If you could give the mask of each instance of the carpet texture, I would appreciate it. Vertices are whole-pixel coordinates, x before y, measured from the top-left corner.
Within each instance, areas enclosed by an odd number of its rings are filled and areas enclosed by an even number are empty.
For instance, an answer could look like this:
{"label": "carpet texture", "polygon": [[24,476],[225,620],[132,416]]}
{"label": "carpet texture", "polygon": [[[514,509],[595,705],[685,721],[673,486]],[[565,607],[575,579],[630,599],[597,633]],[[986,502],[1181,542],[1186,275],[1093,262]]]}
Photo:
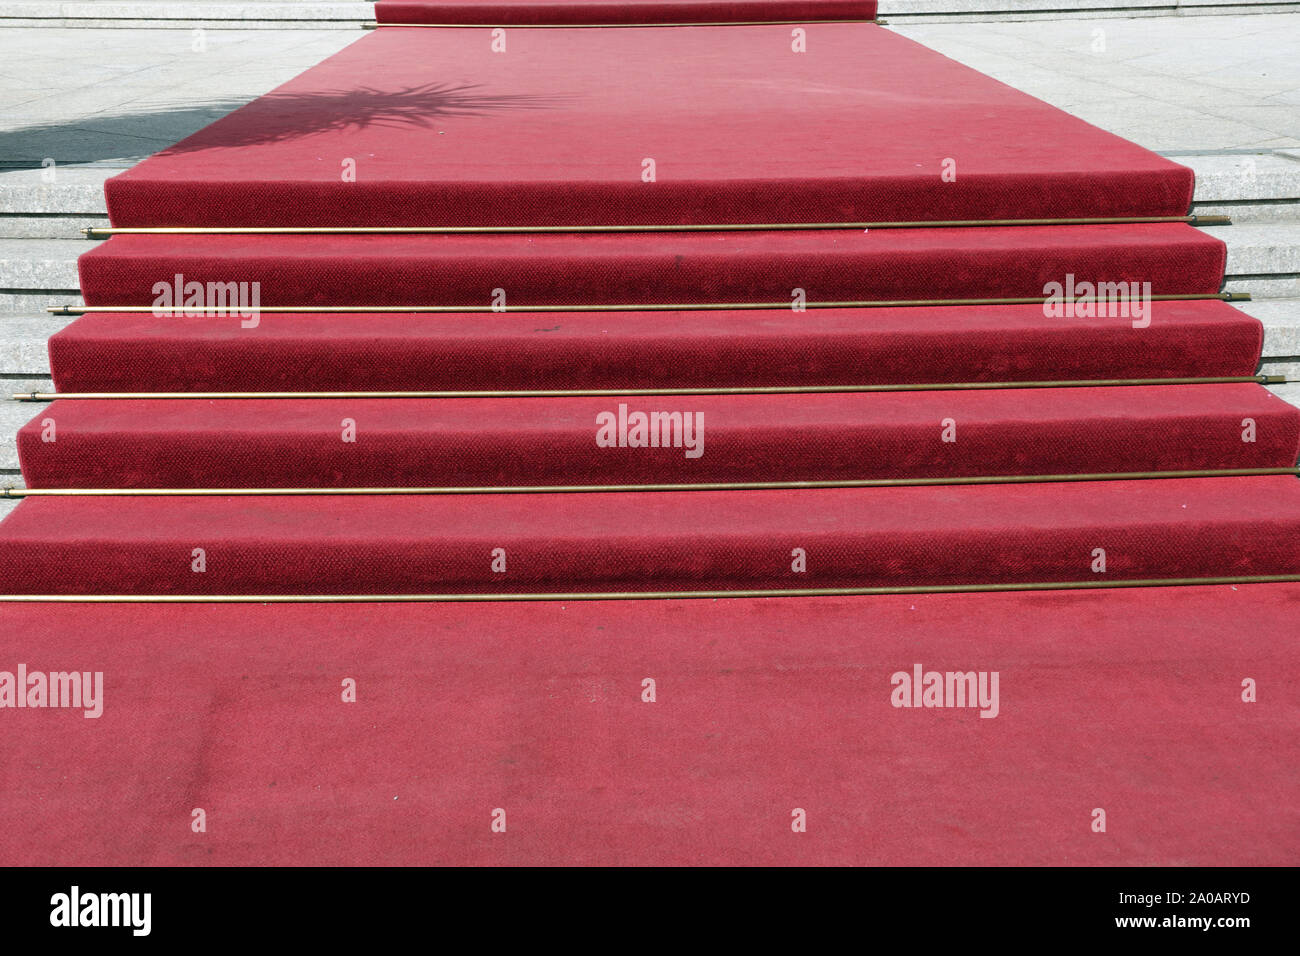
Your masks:
{"label": "carpet texture", "polygon": [[[0,604],[0,704],[16,671],[103,672],[102,716],[36,707],[3,709],[1,864],[1288,864],[1300,848],[1297,584],[768,600],[224,605]],[[63,400],[20,431],[21,466],[31,489],[205,487],[215,495],[30,496],[0,522],[0,574],[10,595],[524,595],[1086,583],[1300,574],[1300,482],[1287,476],[761,491],[338,495],[330,487],[808,480],[1295,466],[1300,412],[1253,384],[860,394],[494,399]],[[567,22],[870,16],[871,2],[400,3],[381,0],[377,17],[483,19],[509,30],[382,27],[310,71],[106,183],[114,226],[693,225],[1183,216],[1192,200],[1192,172],[871,24],[517,30],[529,16]],[[1244,376],[1259,368],[1261,324],[1221,301],[1158,302],[1142,315],[1021,305],[906,307],[905,301],[1045,297],[1051,283],[1132,283],[1154,295],[1213,296],[1224,282],[1225,244],[1182,223],[1002,227],[435,235],[117,235],[80,258],[84,301],[138,311],[87,315],[50,340],[52,376],[61,390],[97,391],[665,388]],[[901,707],[897,680],[929,670],[1000,678],[996,704]],[[155,317],[186,284],[240,299],[242,316]],[[635,412],[682,412],[673,447],[634,447]],[[315,487],[313,495],[232,496],[248,486]],[[797,309],[803,302],[888,301],[887,308]],[[382,314],[379,306],[455,312]]]}
{"label": "carpet texture", "polygon": [[380,0],[375,6],[376,20],[382,24],[472,24],[492,26],[569,25],[617,25],[693,23],[736,23],[778,21],[872,20],[876,14],[877,0],[618,0],[467,0],[436,0],[432,2],[409,2],[405,0]]}
{"label": "carpet texture", "polygon": [[328,594],[605,592],[712,589],[898,586],[1300,574],[1300,482],[1286,476],[990,486],[710,492],[265,497],[27,498],[4,520],[0,572],[10,593]]}
{"label": "carpet texture", "polygon": [[59,391],[337,391],[781,386],[1251,376],[1259,368],[1263,331],[1260,321],[1219,300],[1151,302],[1150,326],[1137,328],[1125,317],[1045,317],[1039,305],[793,310],[513,314],[263,314],[256,328],[243,328],[239,318],[156,317],[149,314],[89,313],[49,339],[53,379]]}
{"label": "carpet texture", "polygon": [[504,52],[494,52],[491,30],[381,28],[305,73],[106,183],[110,220],[117,226],[520,225],[834,222],[1187,215],[1192,195],[1192,170],[1094,127],[875,24],[814,24],[805,27],[807,52],[795,52],[791,26],[515,30],[507,33]]}
{"label": "carpet texture", "polygon": [[[0,748],[0,865],[718,864],[963,865],[1290,865],[1299,839],[1300,699],[1290,691],[1300,680],[1294,632],[1300,585],[1078,593],[934,595],[866,599],[452,606],[0,607],[6,668],[103,672],[103,716],[48,709],[6,710],[5,746]],[[999,716],[981,719],[976,708],[895,708],[892,676],[923,670],[999,673]],[[1242,702],[1244,679],[1258,682],[1258,703]],[[355,680],[356,703],[341,702],[346,678]],[[806,812],[806,832],[791,831],[796,808]],[[193,810],[205,811],[206,832],[192,831]],[[655,680],[655,702],[642,702],[644,679]],[[1092,832],[1097,808],[1106,812],[1106,832]],[[505,813],[506,832],[491,832],[496,809]]]}
{"label": "carpet texture", "polygon": [[358,235],[302,236],[119,235],[79,258],[80,285],[87,305],[150,307],[162,300],[182,304],[171,291],[178,283],[218,283],[258,283],[261,306],[331,306],[432,305],[481,308],[544,305],[723,303],[794,303],[797,289],[811,302],[1045,297],[1048,283],[1140,283],[1150,283],[1151,294],[1214,294],[1222,285],[1227,246],[1220,240],[1182,223],[1166,224],[875,230],[730,233],[362,236]]}
{"label": "carpet texture", "polygon": [[[553,485],[790,481],[1295,467],[1300,446],[1300,410],[1256,385],[1217,385],[857,394],[602,397],[557,399],[83,400],[56,402],[18,433],[18,448],[27,487],[309,487]],[[57,440],[49,441],[49,422],[55,423]]]}

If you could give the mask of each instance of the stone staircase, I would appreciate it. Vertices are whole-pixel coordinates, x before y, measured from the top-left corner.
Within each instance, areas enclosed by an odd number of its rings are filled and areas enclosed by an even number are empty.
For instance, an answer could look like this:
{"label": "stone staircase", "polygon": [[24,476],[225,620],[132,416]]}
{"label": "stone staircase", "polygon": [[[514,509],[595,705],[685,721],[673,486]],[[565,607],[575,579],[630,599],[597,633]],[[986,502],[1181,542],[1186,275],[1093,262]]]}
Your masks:
{"label": "stone staircase", "polygon": [[[57,169],[55,183],[42,182],[40,169],[0,169],[0,385],[6,392],[51,390],[46,340],[71,320],[44,312],[49,305],[79,304],[76,259],[96,243],[80,237],[79,229],[106,222],[102,181],[122,168],[121,164],[90,164]],[[1195,214],[1230,214],[1234,224],[1205,229],[1228,243],[1227,291],[1249,292],[1254,300],[1238,307],[1262,320],[1266,329],[1262,372],[1300,377],[1300,150],[1222,155],[1181,155],[1176,158],[1196,170]],[[21,485],[15,443],[16,430],[40,412],[41,405],[0,401],[0,483]],[[1300,385],[1276,387],[1281,396],[1300,405]]]}

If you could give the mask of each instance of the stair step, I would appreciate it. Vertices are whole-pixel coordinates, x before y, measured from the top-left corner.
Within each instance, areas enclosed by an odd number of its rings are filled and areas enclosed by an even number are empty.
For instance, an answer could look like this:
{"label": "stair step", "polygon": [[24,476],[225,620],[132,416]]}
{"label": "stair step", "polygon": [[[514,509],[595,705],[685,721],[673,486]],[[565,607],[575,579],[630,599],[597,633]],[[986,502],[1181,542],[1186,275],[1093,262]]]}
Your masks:
{"label": "stair step", "polygon": [[20,463],[17,448],[17,437],[21,429],[30,422],[34,421],[38,422],[45,417],[48,405],[44,403],[20,403],[7,400],[0,400],[0,484],[19,486],[24,484],[24,480],[15,480],[15,476],[19,476]]}
{"label": "stair step", "polygon": [[[1254,384],[1227,385],[802,395],[658,396],[530,399],[68,400],[41,411],[17,436],[28,487],[399,487],[520,486],[895,479],[1294,467],[1300,450],[1300,411]],[[49,441],[45,421],[56,423],[56,441]],[[1243,424],[1252,422],[1250,442],[1243,441]]]}
{"label": "stair step", "polygon": [[1261,322],[1221,300],[1152,302],[1149,327],[1135,329],[1130,318],[1048,318],[1039,305],[851,309],[594,313],[590,312],[417,315],[387,314],[263,314],[256,329],[244,329],[237,318],[160,318],[147,313],[89,313],[49,340],[55,380],[60,391],[324,391],[736,387],[1077,380],[1254,375],[1259,363]]}
{"label": "stair step", "polygon": [[260,594],[513,593],[672,591],[1133,580],[1300,573],[1300,482],[1291,477],[1263,477],[797,491],[353,496],[28,497],[0,526],[0,576],[10,593]]}
{"label": "stair step", "polygon": [[90,304],[147,307],[158,299],[154,283],[182,274],[187,282],[242,283],[246,300],[259,282],[261,306],[392,305],[494,306],[556,305],[645,303],[792,302],[792,290],[803,290],[810,301],[937,300],[993,297],[1042,297],[1048,281],[1064,281],[1068,273],[1092,281],[1149,282],[1154,294],[1202,294],[1219,292],[1225,248],[1217,238],[1182,224],[1026,227],[808,231],[671,234],[528,234],[373,236],[118,236],[88,251],[79,261],[83,293]]}
{"label": "stair step", "polygon": [[0,315],[0,376],[9,382],[4,387],[12,391],[48,390],[42,385],[32,390],[16,383],[20,381],[51,382],[48,346],[49,338],[70,324],[71,318],[47,313]]}
{"label": "stair step", "polygon": [[78,289],[77,258],[99,244],[79,238],[0,238],[0,289],[13,293],[20,291],[25,294],[47,293]]}

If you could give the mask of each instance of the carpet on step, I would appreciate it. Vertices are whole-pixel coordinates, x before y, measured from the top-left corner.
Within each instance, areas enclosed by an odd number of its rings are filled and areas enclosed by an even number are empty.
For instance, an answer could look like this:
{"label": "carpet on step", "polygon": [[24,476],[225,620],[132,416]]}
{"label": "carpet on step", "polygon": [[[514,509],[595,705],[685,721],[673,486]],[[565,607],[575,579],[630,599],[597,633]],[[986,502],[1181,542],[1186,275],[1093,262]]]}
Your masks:
{"label": "carpet on step", "polygon": [[102,488],[482,486],[630,484],[932,478],[984,475],[1029,475],[1295,467],[1300,446],[1300,410],[1256,384],[846,394],[439,399],[69,400],[45,408],[18,433],[18,452],[28,488]]}
{"label": "carpet on step", "polygon": [[467,24],[494,27],[541,25],[619,25],[695,23],[750,23],[780,21],[806,22],[875,19],[877,0],[617,0],[431,0],[382,0],[375,4],[375,19],[382,24]]}
{"label": "carpet on step", "polygon": [[[1294,623],[1300,610],[1300,585],[1260,585],[1074,593],[935,595],[846,599],[377,606],[0,606],[5,671],[103,673],[101,717],[69,709],[5,709],[6,743],[0,750],[0,863],[6,865],[791,864],[884,865],[1289,865],[1300,851],[1300,683]],[[998,679],[998,716],[982,719],[980,707],[894,706],[895,694],[917,669],[942,675],[948,705],[947,673]],[[345,681],[354,681],[356,703],[344,703]]]}
{"label": "carpet on step", "polygon": [[80,285],[87,305],[152,307],[238,301],[263,306],[445,306],[503,310],[534,305],[776,303],[923,300],[1046,297],[1053,282],[1061,287],[1057,298],[1084,296],[1084,284],[1121,283],[1128,307],[1148,288],[1152,294],[1215,294],[1222,285],[1226,255],[1225,243],[1183,223],[1076,226],[816,231],[738,233],[352,236],[120,235],[79,257]]}
{"label": "carpet on step", "polygon": [[903,586],[1300,574],[1300,482],[1290,476],[1002,485],[722,492],[333,496],[36,497],[23,500],[0,525],[0,573],[10,594],[238,594],[541,593]]}
{"label": "carpet on step", "polygon": [[490,30],[399,28],[374,31],[305,73],[105,183],[109,213],[115,226],[534,225],[876,222],[1187,215],[1193,191],[1193,171],[1068,114],[888,30],[871,24],[808,24],[802,53],[789,25],[626,29],[507,30],[504,53]]}
{"label": "carpet on step", "polygon": [[1263,332],[1260,321],[1217,299],[1151,302],[1150,325],[1140,329],[1124,317],[1046,317],[1039,305],[793,310],[514,314],[264,314],[251,330],[234,317],[157,317],[147,313],[88,313],[51,337],[49,347],[53,379],[58,391],[345,391],[786,386],[1253,376],[1259,366]]}

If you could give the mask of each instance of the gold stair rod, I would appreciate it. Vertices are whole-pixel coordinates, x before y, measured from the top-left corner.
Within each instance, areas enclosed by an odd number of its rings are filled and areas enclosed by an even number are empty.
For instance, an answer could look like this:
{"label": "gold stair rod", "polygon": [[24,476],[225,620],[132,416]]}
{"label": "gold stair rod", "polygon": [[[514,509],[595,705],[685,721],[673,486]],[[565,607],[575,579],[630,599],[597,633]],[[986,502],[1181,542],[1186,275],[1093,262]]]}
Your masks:
{"label": "gold stair rod", "polygon": [[634,493],[718,491],[816,490],[833,489],[1067,483],[1111,481],[1274,476],[1300,477],[1300,468],[1292,467],[1033,475],[1018,475],[776,481],[635,484],[456,486],[268,488],[228,487],[178,488],[131,487],[125,488],[3,488],[0,492],[2,498],[51,497],[224,497],[295,496],[442,496],[465,495]]}
{"label": "gold stair rod", "polygon": [[921,391],[964,391],[1181,385],[1243,384],[1280,385],[1297,381],[1284,375],[1219,376],[1217,377],[1084,380],[844,385],[610,388],[604,389],[367,391],[267,391],[144,392],[14,393],[10,399],[22,402],[45,402],[63,400],[174,400],[385,399],[532,398],[747,395],[782,394],[886,393]]}
{"label": "gold stair rod", "polygon": [[0,594],[0,603],[154,603],[158,604],[351,603],[409,603],[568,602],[614,600],[663,600],[871,596],[978,593],[989,592],[1034,592],[1060,590],[1100,590],[1184,586],[1241,585],[1300,582],[1300,574],[1223,577],[1146,579],[1099,581],[1038,582],[941,585],[725,590],[602,592],[402,594],[370,594],[270,595],[236,594],[207,595],[145,594]]}
{"label": "gold stair rod", "polygon": [[[578,312],[766,310],[791,312],[791,301],[772,302],[567,304],[537,304],[500,308],[489,305],[369,305],[259,306],[257,314],[306,313],[334,313],[437,314],[478,313],[511,314]],[[803,304],[804,309],[968,306],[1044,304],[1049,299],[1039,296],[950,299],[810,301]],[[47,306],[47,313],[69,316],[97,313],[151,314],[184,317],[239,317],[238,310],[230,307],[142,306],[66,306]],[[1251,301],[1251,294],[1242,292],[1220,292],[1216,293],[1158,294],[1150,296],[1150,301],[1186,301],[1217,300],[1227,302]]]}
{"label": "gold stair rod", "polygon": [[987,227],[1073,225],[1184,223],[1196,226],[1231,225],[1231,218],[1225,215],[973,220],[797,223],[542,225],[482,226],[284,226],[244,227],[238,226],[90,227],[80,230],[89,239],[108,238],[115,235],[333,235],[487,234],[646,233],[770,231],[796,231]]}

